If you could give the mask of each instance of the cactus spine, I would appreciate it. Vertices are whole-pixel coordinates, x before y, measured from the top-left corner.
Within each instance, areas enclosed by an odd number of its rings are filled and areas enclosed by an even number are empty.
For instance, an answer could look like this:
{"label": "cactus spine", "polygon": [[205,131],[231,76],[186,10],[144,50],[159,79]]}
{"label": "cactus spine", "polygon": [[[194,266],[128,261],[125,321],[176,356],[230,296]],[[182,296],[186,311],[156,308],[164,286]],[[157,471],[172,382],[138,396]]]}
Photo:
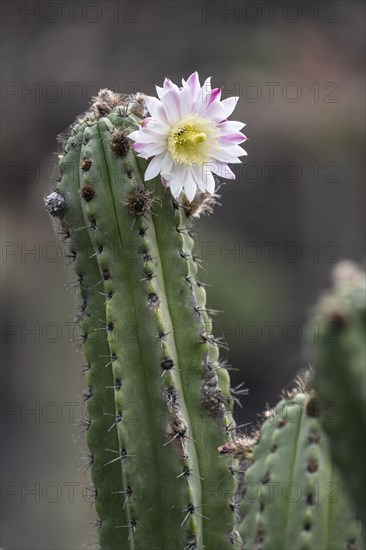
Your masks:
{"label": "cactus spine", "polygon": [[315,370],[314,385],[319,396],[322,425],[330,440],[330,448],[334,462],[339,467],[344,479],[346,487],[365,526],[366,524],[366,478],[365,474],[366,452],[366,398],[365,375],[366,340],[366,292],[365,275],[351,262],[343,262],[337,266],[334,276],[335,281],[334,288],[322,298],[318,309],[317,322],[320,328],[319,341],[317,345],[318,356],[315,362]]}
{"label": "cactus spine", "polygon": [[354,550],[363,548],[360,538],[360,526],[354,518],[350,504],[342,483],[330,460],[326,436],[322,431],[319,421],[317,400],[313,394],[304,393],[300,390],[295,390],[286,396],[269,414],[260,431],[255,436],[258,440],[256,445],[246,445],[245,441],[240,442],[243,463],[248,460],[250,465],[244,476],[244,494],[242,505],[243,520],[240,529],[244,549],[319,550]]}
{"label": "cactus spine", "polygon": [[[118,95],[102,90],[85,119],[75,125],[60,163],[62,178],[56,190],[57,197],[46,199],[46,205],[70,235],[70,249],[75,258],[75,267],[80,285],[83,302],[80,322],[84,340],[83,347],[88,362],[89,410],[97,407],[99,415],[91,415],[87,438],[91,453],[96,508],[100,519],[100,544],[102,549],[165,549],[232,548],[234,515],[229,499],[234,493],[235,479],[229,469],[229,459],[218,456],[217,447],[231,438],[232,406],[227,372],[220,364],[218,357],[219,342],[211,335],[211,323],[206,310],[204,289],[196,277],[197,267],[193,252],[193,241],[188,232],[189,218],[182,204],[178,204],[156,179],[144,185],[143,174],[146,165],[129,150],[128,132],[137,127],[139,110],[123,101]],[[104,334],[105,338],[93,339],[90,330],[93,325],[93,334]]]}

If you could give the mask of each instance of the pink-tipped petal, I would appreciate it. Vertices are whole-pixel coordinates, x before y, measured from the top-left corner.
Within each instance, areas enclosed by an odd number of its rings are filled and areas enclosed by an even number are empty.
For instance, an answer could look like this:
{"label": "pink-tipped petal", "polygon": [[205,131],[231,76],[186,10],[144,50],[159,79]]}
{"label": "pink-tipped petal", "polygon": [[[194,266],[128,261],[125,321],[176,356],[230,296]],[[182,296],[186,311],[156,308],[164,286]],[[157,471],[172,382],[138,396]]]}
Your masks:
{"label": "pink-tipped petal", "polygon": [[199,94],[201,88],[199,78],[198,72],[197,71],[193,73],[192,73],[187,80],[187,85],[191,91],[192,97],[194,101],[196,100]]}
{"label": "pink-tipped petal", "polygon": [[223,135],[224,136],[220,136],[220,144],[224,146],[228,146],[234,144],[234,145],[242,143],[246,141],[247,139],[245,135],[240,132],[235,132],[235,133]]}
{"label": "pink-tipped petal", "polygon": [[207,106],[208,108],[211,104],[212,103],[216,101],[220,101],[221,95],[221,90],[220,88],[216,88],[211,91],[207,101]]}
{"label": "pink-tipped petal", "polygon": [[169,78],[165,78],[164,80],[163,87],[164,91],[174,90],[178,93],[179,89],[177,85],[172,82]]}
{"label": "pink-tipped petal", "polygon": [[146,144],[141,143],[136,141],[133,145],[133,149],[139,153],[143,151],[146,145]]}

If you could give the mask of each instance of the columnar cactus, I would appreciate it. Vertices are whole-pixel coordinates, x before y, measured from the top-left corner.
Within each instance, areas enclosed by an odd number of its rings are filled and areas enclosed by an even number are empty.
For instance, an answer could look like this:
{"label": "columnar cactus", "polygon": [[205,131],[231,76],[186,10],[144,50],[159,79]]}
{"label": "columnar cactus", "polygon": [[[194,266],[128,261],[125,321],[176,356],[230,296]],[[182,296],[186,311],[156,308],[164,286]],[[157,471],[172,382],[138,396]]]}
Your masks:
{"label": "columnar cactus", "polygon": [[366,525],[366,477],[365,473],[366,453],[366,397],[365,374],[366,340],[366,287],[365,274],[350,262],[343,262],[337,266],[334,275],[334,288],[324,296],[319,304],[316,321],[320,329],[317,346],[318,353],[315,362],[315,372],[314,385],[320,398],[321,421],[324,430],[330,438],[330,448],[335,464],[340,468],[347,488],[365,525]]}
{"label": "columnar cactus", "polygon": [[130,548],[156,550],[177,548],[232,548],[234,513],[230,500],[234,492],[235,478],[229,469],[229,460],[218,455],[217,448],[233,437],[232,403],[228,374],[219,359],[220,342],[211,333],[211,323],[206,306],[205,290],[197,278],[197,260],[194,255],[190,226],[194,213],[213,201],[203,193],[192,203],[177,201],[157,178],[145,184],[143,178],[147,162],[136,158],[127,135],[138,126],[142,100],[125,100],[107,91],[102,91],[92,107],[92,112],[74,125],[60,160],[61,177],[56,189],[46,200],[48,211],[59,219],[74,266],[82,297],[80,320],[83,348],[87,362],[86,371],[88,390],[86,395],[89,418],[86,423],[92,475],[95,486],[95,504],[100,520],[99,534],[101,547],[108,550]]}
{"label": "columnar cactus", "polygon": [[244,439],[236,442],[236,455],[241,456],[244,467],[249,466],[244,475],[243,498],[241,508],[243,519],[239,530],[242,538],[244,549],[283,550],[361,550],[363,546],[360,537],[360,527],[356,520],[340,478],[331,463],[328,448],[328,443],[319,423],[317,398],[311,393],[304,393],[299,389],[288,393],[273,410],[267,412],[267,419],[258,433],[254,434],[255,442]]}

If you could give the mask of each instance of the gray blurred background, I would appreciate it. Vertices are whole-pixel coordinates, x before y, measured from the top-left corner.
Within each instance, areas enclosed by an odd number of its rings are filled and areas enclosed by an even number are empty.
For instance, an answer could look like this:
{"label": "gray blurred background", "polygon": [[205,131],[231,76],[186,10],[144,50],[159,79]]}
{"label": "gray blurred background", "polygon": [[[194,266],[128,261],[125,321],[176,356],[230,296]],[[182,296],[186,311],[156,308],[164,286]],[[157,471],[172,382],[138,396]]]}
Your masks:
{"label": "gray blurred background", "polygon": [[83,382],[78,366],[83,362],[73,331],[73,318],[77,303],[73,289],[66,286],[73,276],[67,269],[42,199],[56,184],[56,136],[87,108],[89,99],[103,86],[126,94],[140,90],[151,95],[166,75],[176,82],[198,69],[202,80],[211,75],[215,84],[223,88],[223,96],[240,95],[234,119],[246,122],[248,156],[237,170],[237,181],[224,186],[214,215],[197,222],[197,252],[206,262],[201,278],[212,285],[208,290],[208,306],[225,311],[215,319],[216,333],[225,337],[230,347],[229,360],[233,368],[233,384],[244,381],[250,392],[238,413],[239,423],[254,422],[267,403],[274,405],[280,392],[312,359],[311,344],[317,336],[317,327],[311,323],[311,307],[330,282],[332,268],[343,258],[364,262],[364,83],[363,79],[365,8],[363,1],[228,2],[172,1],[32,2],[3,1],[2,6],[2,260],[2,325],[3,359],[2,386],[2,526],[0,546],[7,550],[75,550],[95,542],[94,515],[88,494],[88,474],[83,471],[83,435],[78,438]]}

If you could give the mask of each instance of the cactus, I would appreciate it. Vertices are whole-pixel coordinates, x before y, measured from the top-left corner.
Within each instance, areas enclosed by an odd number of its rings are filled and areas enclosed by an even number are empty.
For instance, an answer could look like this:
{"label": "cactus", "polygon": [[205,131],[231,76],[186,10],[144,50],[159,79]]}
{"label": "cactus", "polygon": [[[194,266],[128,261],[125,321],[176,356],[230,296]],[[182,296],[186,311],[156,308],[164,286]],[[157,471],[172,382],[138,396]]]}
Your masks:
{"label": "cactus", "polygon": [[94,103],[91,112],[73,126],[60,163],[61,178],[55,190],[46,200],[46,208],[59,220],[68,242],[83,300],[80,314],[83,348],[87,361],[87,406],[90,413],[87,428],[87,440],[90,450],[101,548],[163,549],[232,547],[234,514],[230,502],[236,480],[229,469],[229,459],[217,455],[218,446],[231,439],[232,407],[228,373],[219,360],[220,341],[212,336],[204,288],[197,278],[197,260],[193,253],[193,241],[189,230],[194,212],[204,207],[204,193],[197,205],[178,203],[157,179],[144,184],[143,177],[147,162],[137,158],[131,149],[128,133],[137,128],[139,119],[135,103],[103,90]]}
{"label": "cactus", "polygon": [[239,529],[244,549],[319,550],[363,549],[360,539],[360,527],[355,519],[342,483],[330,460],[327,439],[322,430],[319,422],[317,399],[312,392],[308,393],[299,388],[284,396],[274,410],[267,412],[267,418],[259,431],[253,435],[255,442],[245,439],[237,440],[235,448],[236,456],[240,456],[245,471],[243,485],[243,498],[241,508],[243,519]]}
{"label": "cactus", "polygon": [[315,361],[315,371],[314,384],[320,400],[321,421],[324,430],[330,438],[330,448],[335,464],[339,467],[344,478],[345,484],[360,516],[366,526],[366,510],[365,497],[366,477],[365,473],[366,453],[365,445],[366,423],[365,409],[366,401],[365,372],[366,342],[366,292],[365,275],[352,262],[342,262],[337,267],[334,274],[334,289],[323,297],[318,308],[316,322],[320,329],[317,346],[318,355]]}
{"label": "cactus", "polygon": [[[90,453],[87,461],[91,472],[100,548],[104,550],[245,550],[249,548],[276,550],[355,550],[360,547],[360,531],[328,452],[328,443],[318,419],[318,401],[312,390],[302,387],[287,394],[274,410],[269,412],[261,430],[250,437],[237,433],[233,412],[234,400],[246,391],[231,388],[226,362],[220,358],[221,339],[214,337],[204,286],[198,279],[199,260],[195,255],[191,230],[194,219],[211,212],[216,199],[212,173],[235,177],[225,162],[236,162],[245,152],[237,145],[246,139],[239,131],[243,124],[226,120],[235,105],[232,97],[220,103],[220,89],[211,90],[209,79],[204,85],[208,90],[207,103],[200,99],[198,74],[194,73],[180,89],[167,79],[158,91],[161,101],[141,95],[124,96],[102,89],[89,109],[61,138],[60,175],[56,188],[45,200],[45,205],[61,233],[82,299],[78,314],[87,388],[85,395],[87,418],[81,419]],[[337,348],[324,346],[316,383],[321,399],[329,399],[325,392],[331,360],[340,360],[339,377],[353,402],[347,405],[353,419],[346,441],[361,437],[354,419],[360,414],[361,386],[352,380],[360,375],[361,344],[358,340],[362,323],[358,314],[336,316],[344,335]],[[350,379],[340,370],[349,358]],[[196,167],[209,170],[200,180]],[[169,133],[163,139],[160,132],[170,123]],[[354,479],[349,471],[351,489],[357,494]],[[162,156],[164,146],[169,152],[169,163]],[[340,384],[334,391],[335,402],[339,393]],[[354,461],[361,469],[361,455]],[[345,425],[339,423],[337,434]],[[177,121],[178,111],[184,120]]]}

